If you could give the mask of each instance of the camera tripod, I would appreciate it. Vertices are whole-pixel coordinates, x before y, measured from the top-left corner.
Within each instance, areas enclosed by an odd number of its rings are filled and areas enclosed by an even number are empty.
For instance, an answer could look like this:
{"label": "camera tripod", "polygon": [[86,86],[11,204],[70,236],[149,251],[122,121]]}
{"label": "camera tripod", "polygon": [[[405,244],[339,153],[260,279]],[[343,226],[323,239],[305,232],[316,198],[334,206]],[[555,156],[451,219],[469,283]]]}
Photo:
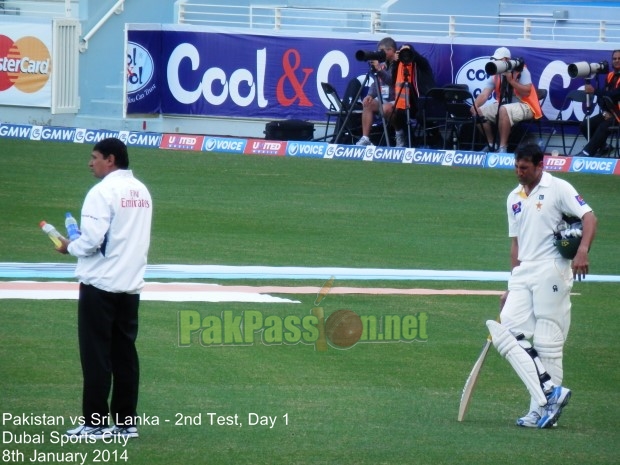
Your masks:
{"label": "camera tripod", "polygon": [[[590,142],[591,132],[590,118],[594,109],[591,105],[591,95],[586,92],[585,108],[586,128],[586,139]],[[591,85],[592,79],[596,76],[592,75],[584,79],[586,85]],[[597,84],[597,89],[599,83],[598,78],[596,82]]]}
{"label": "camera tripod", "polygon": [[388,129],[383,106],[383,98],[378,76],[378,71],[374,66],[369,64],[370,68],[365,77],[356,95],[349,106],[344,120],[334,140],[338,141],[347,125],[354,109],[354,104],[359,101],[363,89],[367,86],[370,81],[371,75],[373,78],[373,85],[374,85],[379,105],[379,113],[380,113],[383,126],[383,135],[389,147]]}
{"label": "camera tripod", "polygon": [[[407,129],[407,137],[408,145],[411,146],[412,137],[411,130],[411,117],[410,113],[411,107],[411,92],[413,83],[411,74],[409,70],[408,64],[399,62],[397,66],[403,66],[403,74],[404,82],[400,83],[397,95],[395,96],[394,105],[394,110],[390,117],[390,122],[394,116],[398,117],[397,111],[399,111],[398,104],[400,98],[404,98],[405,106],[404,110],[405,112],[405,122]],[[397,69],[397,75],[398,73],[398,67]]]}
{"label": "camera tripod", "polygon": [[511,103],[512,98],[513,90],[505,76],[501,75],[500,77],[501,81],[500,86],[500,94],[497,99],[498,103],[497,112],[495,118],[495,122],[493,126],[493,139],[494,143],[492,149],[494,150],[500,148],[499,136],[499,124],[500,110],[502,106],[506,104]]}

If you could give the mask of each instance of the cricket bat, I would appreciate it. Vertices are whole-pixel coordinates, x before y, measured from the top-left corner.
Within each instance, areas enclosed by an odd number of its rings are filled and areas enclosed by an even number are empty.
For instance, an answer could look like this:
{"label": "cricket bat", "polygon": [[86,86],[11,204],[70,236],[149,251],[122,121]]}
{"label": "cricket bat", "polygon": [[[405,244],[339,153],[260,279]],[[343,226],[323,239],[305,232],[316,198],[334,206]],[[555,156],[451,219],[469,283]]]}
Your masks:
{"label": "cricket bat", "polygon": [[457,420],[461,422],[464,418],[470,403],[473,392],[480,374],[480,372],[485,361],[489,350],[492,344],[491,336],[489,335],[478,358],[475,363],[465,383],[462,393]]}

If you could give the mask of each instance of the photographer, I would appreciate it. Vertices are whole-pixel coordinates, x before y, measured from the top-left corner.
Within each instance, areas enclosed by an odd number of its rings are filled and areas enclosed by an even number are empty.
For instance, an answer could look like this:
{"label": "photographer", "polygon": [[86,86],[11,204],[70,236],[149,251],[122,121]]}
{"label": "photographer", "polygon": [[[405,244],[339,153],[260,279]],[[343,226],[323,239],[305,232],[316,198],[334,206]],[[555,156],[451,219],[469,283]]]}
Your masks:
{"label": "photographer", "polygon": [[[407,144],[407,138],[405,132],[409,120],[407,117],[408,110],[410,117],[415,117],[418,113],[418,97],[425,95],[427,91],[435,86],[435,81],[432,69],[428,60],[420,54],[410,44],[404,44],[397,53],[397,71],[394,77],[395,101],[395,106],[396,110],[393,114],[393,119],[392,124],[395,128],[396,144],[397,147],[410,146],[411,141]],[[434,130],[438,133],[434,136],[440,137],[438,129]]]}
{"label": "photographer", "polygon": [[394,75],[397,64],[396,59],[396,43],[391,37],[387,37],[378,42],[378,51],[385,53],[385,62],[381,63],[377,60],[370,60],[369,63],[378,81],[378,86],[381,90],[381,100],[377,93],[377,85],[371,86],[368,93],[362,102],[363,107],[362,116],[362,136],[356,145],[362,146],[373,145],[369,137],[374,119],[374,115],[380,111],[380,101],[383,105],[382,113],[386,121],[390,118],[394,107]]}
{"label": "photographer", "polygon": [[[521,60],[511,60],[511,53],[507,47],[499,47],[490,59],[503,63],[490,63],[486,66],[500,71],[495,74],[487,73],[491,74],[485,83],[482,91],[478,96],[472,109],[473,114],[478,108],[478,115],[484,117],[483,128],[488,144],[486,151],[493,151],[496,143],[495,136],[491,123],[496,123],[499,137],[499,153],[507,152],[508,142],[512,127],[516,123],[534,118],[538,119],[542,117],[542,113],[535,88],[532,82],[530,72]],[[494,91],[496,100],[493,104],[486,102]]]}
{"label": "photographer", "polygon": [[[612,53],[612,69],[607,75],[606,80],[606,84],[603,90],[597,91],[594,88],[588,81],[584,87],[585,93],[597,95],[598,103],[602,110],[602,112],[591,118],[585,118],[580,125],[581,133],[588,138],[588,123],[590,127],[590,138],[588,142],[576,156],[593,157],[598,155],[603,156],[610,152],[606,144],[609,133],[608,129],[613,123],[615,118],[612,112],[615,110],[616,115],[620,114],[620,50],[614,50]],[[603,102],[603,97],[608,97],[616,108],[607,108]]]}

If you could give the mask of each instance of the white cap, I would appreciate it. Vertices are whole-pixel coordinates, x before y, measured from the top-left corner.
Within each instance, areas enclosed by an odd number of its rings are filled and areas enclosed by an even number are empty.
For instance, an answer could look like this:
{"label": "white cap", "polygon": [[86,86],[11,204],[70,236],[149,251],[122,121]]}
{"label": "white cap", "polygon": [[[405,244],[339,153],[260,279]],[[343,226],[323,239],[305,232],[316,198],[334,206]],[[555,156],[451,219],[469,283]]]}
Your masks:
{"label": "white cap", "polygon": [[494,53],[491,57],[492,59],[496,60],[500,60],[506,58],[510,59],[511,58],[511,54],[509,49],[505,47],[501,47],[497,49],[496,49]]}

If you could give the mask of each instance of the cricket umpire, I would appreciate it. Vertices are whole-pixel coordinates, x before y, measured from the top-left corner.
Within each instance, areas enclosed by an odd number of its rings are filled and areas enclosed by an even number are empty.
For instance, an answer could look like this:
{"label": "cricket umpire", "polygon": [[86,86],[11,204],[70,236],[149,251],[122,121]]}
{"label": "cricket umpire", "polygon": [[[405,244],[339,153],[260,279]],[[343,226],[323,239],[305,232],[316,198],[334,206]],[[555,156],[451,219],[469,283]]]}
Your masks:
{"label": "cricket umpire", "polygon": [[[571,312],[570,292],[575,278],[582,279],[589,271],[588,253],[596,232],[597,220],[591,208],[571,184],[544,171],[544,154],[536,143],[516,148],[515,157],[515,169],[519,184],[509,195],[507,201],[508,229],[511,245],[510,253],[512,270],[508,283],[508,291],[502,296],[500,322],[487,321],[494,345],[502,356],[507,359],[526,386],[531,396],[529,413],[517,420],[517,425],[527,427],[548,428],[556,424],[571,395],[571,391],[563,386],[563,347],[569,331]],[[572,260],[563,256],[554,241],[555,233],[565,217],[576,217],[582,221],[581,241]]]}
{"label": "cricket umpire", "polygon": [[83,399],[82,404],[84,424],[66,432],[71,436],[86,436],[99,439],[107,435],[138,437],[136,424],[139,381],[139,362],[135,343],[138,331],[138,310],[150,241],[153,204],[150,193],[144,184],[135,178],[129,168],[129,159],[126,145],[118,138],[108,138],[97,142],[92,151],[89,166],[94,176],[101,180],[86,194],[81,213],[81,237],[70,242],[65,240],[57,250],[77,257],[76,275],[79,281],[78,326],[79,349],[83,376]]}

